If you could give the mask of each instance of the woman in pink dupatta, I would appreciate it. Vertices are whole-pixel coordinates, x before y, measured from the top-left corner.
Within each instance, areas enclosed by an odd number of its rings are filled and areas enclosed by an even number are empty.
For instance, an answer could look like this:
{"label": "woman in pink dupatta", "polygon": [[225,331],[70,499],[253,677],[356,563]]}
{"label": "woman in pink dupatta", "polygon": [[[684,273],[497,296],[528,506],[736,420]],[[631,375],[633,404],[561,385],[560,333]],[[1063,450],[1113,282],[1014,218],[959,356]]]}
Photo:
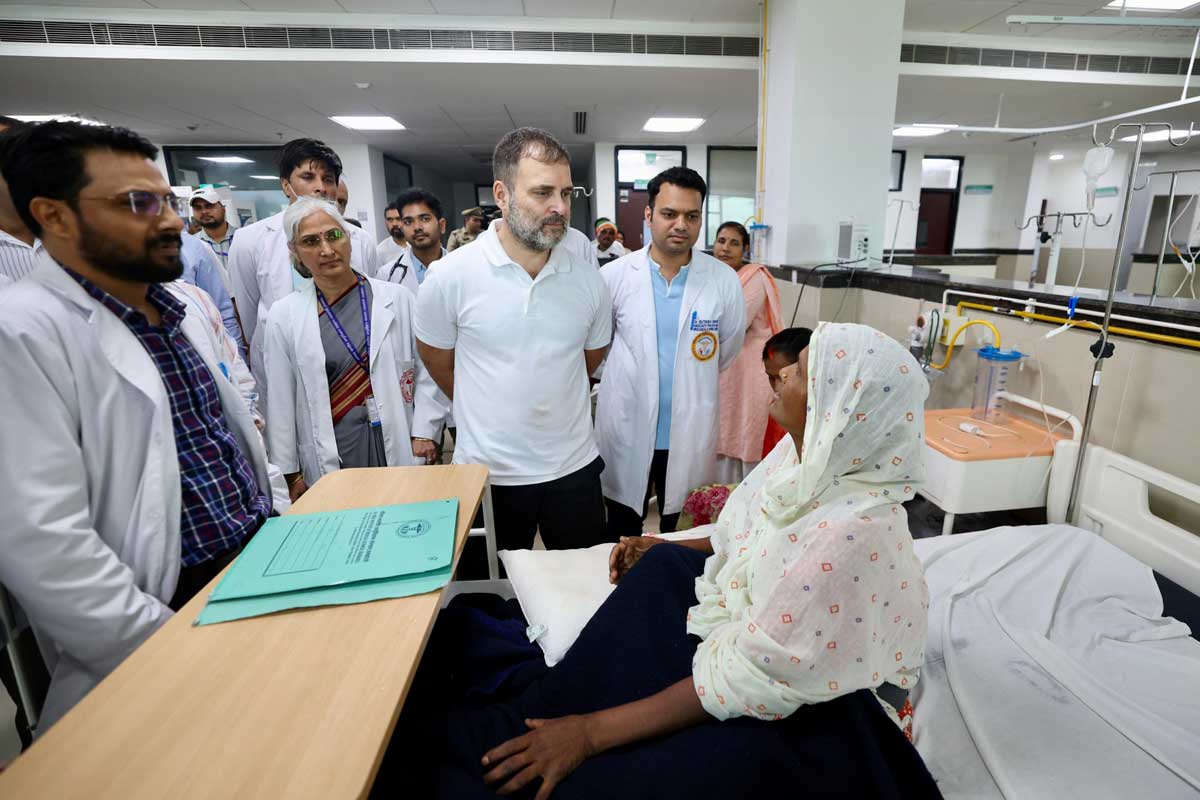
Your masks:
{"label": "woman in pink dupatta", "polygon": [[738,484],[763,457],[764,438],[768,422],[768,410],[773,394],[763,367],[762,354],[765,341],[783,328],[780,299],[774,279],[763,264],[743,262],[750,242],[746,229],[738,222],[724,222],[718,230],[713,249],[714,256],[736,270],[745,295],[747,330],[741,351],[733,364],[720,375],[720,423],[718,443],[718,478],[723,483]]}

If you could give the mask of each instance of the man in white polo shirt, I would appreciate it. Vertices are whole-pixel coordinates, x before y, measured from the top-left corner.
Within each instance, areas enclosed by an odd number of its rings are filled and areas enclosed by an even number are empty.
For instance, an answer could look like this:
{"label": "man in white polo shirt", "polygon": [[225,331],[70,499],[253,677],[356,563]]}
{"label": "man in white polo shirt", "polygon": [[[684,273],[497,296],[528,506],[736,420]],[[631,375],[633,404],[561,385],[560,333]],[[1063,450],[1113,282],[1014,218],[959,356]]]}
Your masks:
{"label": "man in white polo shirt", "polygon": [[415,326],[419,352],[432,377],[453,402],[453,413],[458,425],[454,463],[481,463],[490,469],[498,543],[501,549],[530,548],[537,530],[548,548],[578,548],[608,541],[600,476],[603,466],[592,430],[588,377],[603,360],[611,335],[611,300],[601,275],[565,246],[572,189],[569,155],[548,132],[523,127],[506,135],[495,148],[493,192],[506,224],[485,230],[476,240],[444,256],[430,268],[419,293]]}

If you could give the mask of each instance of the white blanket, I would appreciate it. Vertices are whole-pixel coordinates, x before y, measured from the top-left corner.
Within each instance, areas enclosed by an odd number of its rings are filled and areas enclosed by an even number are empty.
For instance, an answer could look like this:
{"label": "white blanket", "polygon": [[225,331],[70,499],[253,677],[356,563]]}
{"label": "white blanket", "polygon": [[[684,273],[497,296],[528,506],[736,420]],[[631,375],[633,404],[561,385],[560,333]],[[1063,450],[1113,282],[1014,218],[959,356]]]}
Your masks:
{"label": "white blanket", "polygon": [[1194,797],[1200,790],[1200,646],[1183,623],[1161,616],[1162,602],[1150,569],[1092,533],[1061,524],[1002,529],[919,543],[931,597],[926,663],[914,696],[916,745],[947,797],[1065,798]]}

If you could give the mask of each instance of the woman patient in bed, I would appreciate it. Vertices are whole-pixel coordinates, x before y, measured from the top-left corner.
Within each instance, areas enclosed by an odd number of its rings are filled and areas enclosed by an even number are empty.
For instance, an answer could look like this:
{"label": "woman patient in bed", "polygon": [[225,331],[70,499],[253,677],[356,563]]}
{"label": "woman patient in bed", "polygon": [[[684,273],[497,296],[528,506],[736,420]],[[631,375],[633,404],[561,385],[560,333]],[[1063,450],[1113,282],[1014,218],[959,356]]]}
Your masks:
{"label": "woman patient in bed", "polygon": [[915,684],[924,653],[928,593],[902,508],[924,478],[923,407],[928,384],[913,357],[895,341],[864,325],[821,324],[798,362],[780,371],[770,415],[789,433],[734,492],[705,539],[682,544],[647,538],[625,539],[612,550],[610,579],[619,584],[560,663],[507,702],[453,711],[435,733],[441,763],[432,764],[436,794],[447,797],[507,795],[566,798],[615,797],[748,797],[785,786],[805,796],[937,796],[937,788],[902,731],[906,692]]}

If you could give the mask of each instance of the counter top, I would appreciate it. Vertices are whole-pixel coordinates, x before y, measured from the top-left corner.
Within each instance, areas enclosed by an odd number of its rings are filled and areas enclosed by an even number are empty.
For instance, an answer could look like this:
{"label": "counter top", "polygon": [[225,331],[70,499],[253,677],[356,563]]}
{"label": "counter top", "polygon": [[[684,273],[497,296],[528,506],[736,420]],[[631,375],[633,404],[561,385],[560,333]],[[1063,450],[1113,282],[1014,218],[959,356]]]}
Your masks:
{"label": "counter top", "polygon": [[[1029,282],[950,275],[931,268],[896,265],[891,267],[874,264],[870,269],[823,265],[771,267],[771,272],[778,280],[799,283],[821,288],[859,288],[940,303],[946,291],[972,292],[1022,300],[1029,298],[1066,307],[1072,286],[1037,284],[1030,286]],[[1200,326],[1200,300],[1158,297],[1151,306],[1149,295],[1126,292],[1117,292],[1112,313],[1153,320]],[[1077,308],[1103,312],[1107,291],[1081,288],[1076,292],[1080,300]],[[1164,328],[1123,321],[1117,325],[1134,329],[1163,333]],[[1200,340],[1200,335],[1180,330],[1177,335]],[[972,299],[952,296],[951,303]]]}

